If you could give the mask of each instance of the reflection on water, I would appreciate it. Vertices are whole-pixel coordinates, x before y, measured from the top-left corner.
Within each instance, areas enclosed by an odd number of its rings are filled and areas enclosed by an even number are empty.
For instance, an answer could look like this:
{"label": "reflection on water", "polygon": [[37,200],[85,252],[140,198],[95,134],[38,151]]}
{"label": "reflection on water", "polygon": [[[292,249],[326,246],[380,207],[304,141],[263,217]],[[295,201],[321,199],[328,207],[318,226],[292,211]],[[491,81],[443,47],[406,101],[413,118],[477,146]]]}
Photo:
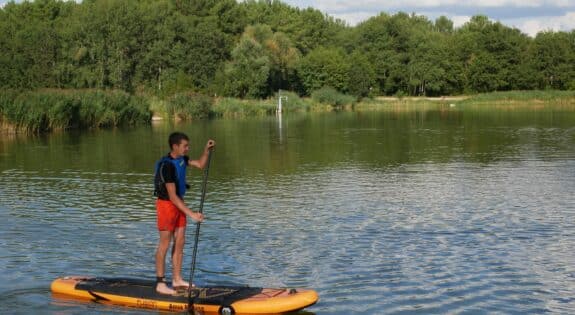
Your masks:
{"label": "reflection on water", "polygon": [[[499,112],[432,109],[421,111],[288,116],[257,119],[216,121],[174,126],[164,125],[128,130],[91,131],[0,140],[0,310],[4,313],[143,313],[139,310],[55,300],[49,294],[49,284],[56,276],[71,274],[138,277],[154,277],[153,255],[157,241],[150,172],[155,159],[167,151],[166,136],[177,127],[192,136],[192,156],[198,153],[208,137],[214,137],[218,143],[211,169],[205,212],[208,218],[201,231],[197,277],[199,284],[249,284],[255,286],[291,286],[316,288],[320,295],[320,302],[307,310],[316,314],[483,313],[571,313],[575,307],[575,220],[575,117],[572,110],[559,113]],[[190,173],[193,190],[187,202],[193,206],[199,204],[200,171]],[[184,265],[188,267],[194,231],[192,224],[188,230],[188,251]]]}

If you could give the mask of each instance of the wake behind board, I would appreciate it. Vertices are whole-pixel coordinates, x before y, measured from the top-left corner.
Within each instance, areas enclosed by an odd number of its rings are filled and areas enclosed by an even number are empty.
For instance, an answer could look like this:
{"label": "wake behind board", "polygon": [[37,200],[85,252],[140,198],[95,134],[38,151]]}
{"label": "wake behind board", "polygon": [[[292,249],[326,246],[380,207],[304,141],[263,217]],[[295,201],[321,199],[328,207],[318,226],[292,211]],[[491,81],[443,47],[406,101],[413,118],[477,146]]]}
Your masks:
{"label": "wake behind board", "polygon": [[[89,300],[117,305],[171,311],[183,311],[188,310],[188,292],[186,291],[173,295],[158,294],[155,290],[155,281],[121,278],[106,278],[77,276],[59,277],[51,283],[51,290],[55,296],[61,295],[75,299]],[[276,288],[239,287],[225,286],[209,286],[205,287],[192,288],[193,306],[195,311],[205,314],[280,314],[299,310],[312,305],[318,301],[318,294],[312,290]]]}

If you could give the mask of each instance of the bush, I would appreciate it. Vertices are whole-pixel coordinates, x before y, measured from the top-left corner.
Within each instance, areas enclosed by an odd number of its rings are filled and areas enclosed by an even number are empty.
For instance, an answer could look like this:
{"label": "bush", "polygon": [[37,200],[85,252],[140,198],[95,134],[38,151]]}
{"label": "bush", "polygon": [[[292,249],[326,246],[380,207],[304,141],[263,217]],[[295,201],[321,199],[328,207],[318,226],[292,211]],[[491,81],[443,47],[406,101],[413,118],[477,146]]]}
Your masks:
{"label": "bush", "polygon": [[220,117],[238,117],[259,116],[263,116],[275,113],[276,108],[275,104],[271,103],[270,101],[242,100],[234,98],[223,98],[218,100],[214,106],[214,112],[215,116]]}
{"label": "bush", "polygon": [[340,92],[329,86],[324,87],[315,91],[311,95],[312,99],[317,102],[331,105],[335,108],[340,108],[347,105],[351,105],[356,102],[356,98],[353,96],[347,95]]}
{"label": "bush", "polygon": [[166,106],[166,110],[169,116],[177,119],[184,120],[204,119],[209,118],[212,114],[213,99],[208,96],[199,94],[183,93],[178,93],[169,98]]}
{"label": "bush", "polygon": [[409,95],[408,94],[402,90],[398,90],[394,95],[396,97],[400,100],[401,100],[405,97]]}

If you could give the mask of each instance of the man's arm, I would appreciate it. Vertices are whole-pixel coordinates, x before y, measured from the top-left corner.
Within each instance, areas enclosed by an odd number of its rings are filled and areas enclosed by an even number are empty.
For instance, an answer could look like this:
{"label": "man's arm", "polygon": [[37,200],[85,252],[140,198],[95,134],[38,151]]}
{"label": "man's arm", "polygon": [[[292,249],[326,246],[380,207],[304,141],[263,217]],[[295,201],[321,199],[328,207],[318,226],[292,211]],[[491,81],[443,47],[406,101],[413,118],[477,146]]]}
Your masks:
{"label": "man's arm", "polygon": [[185,214],[189,216],[194,220],[200,222],[202,222],[204,218],[203,214],[202,214],[198,212],[194,212],[186,206],[182,199],[176,194],[176,188],[175,183],[165,183],[166,189],[167,190],[170,201],[181,211]]}
{"label": "man's arm", "polygon": [[207,143],[201,156],[198,160],[189,160],[188,165],[191,166],[201,169],[202,169],[206,166],[209,153],[209,149],[210,151],[215,145],[215,141],[210,139]]}

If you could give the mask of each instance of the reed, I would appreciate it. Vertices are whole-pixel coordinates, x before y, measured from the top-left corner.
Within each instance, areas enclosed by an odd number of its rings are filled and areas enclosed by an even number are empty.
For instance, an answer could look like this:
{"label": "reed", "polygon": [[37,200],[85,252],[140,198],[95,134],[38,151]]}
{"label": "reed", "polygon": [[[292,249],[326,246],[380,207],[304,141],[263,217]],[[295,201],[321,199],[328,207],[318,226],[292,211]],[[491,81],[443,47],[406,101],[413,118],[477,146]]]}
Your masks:
{"label": "reed", "polygon": [[213,107],[213,113],[215,117],[232,118],[269,115],[275,113],[277,106],[271,100],[244,100],[232,98],[221,98],[216,101]]}
{"label": "reed", "polygon": [[527,102],[552,102],[569,99],[575,99],[575,91],[544,90],[532,90],[530,91],[511,91],[487,93],[475,95],[461,102],[463,104],[492,103]]}
{"label": "reed", "polygon": [[311,95],[311,99],[319,103],[328,104],[337,109],[341,109],[345,106],[349,106],[354,104],[358,100],[353,96],[344,94],[331,87],[327,86],[315,91]]}
{"label": "reed", "polygon": [[143,98],[131,95],[125,92],[119,91],[85,90],[39,90],[37,91],[25,91],[16,95],[2,92],[0,99],[3,121],[13,126],[17,131],[38,132],[67,129],[111,127],[149,122],[151,118],[148,102]]}
{"label": "reed", "polygon": [[[307,112],[311,110],[313,105],[311,101],[308,99],[301,98],[297,93],[291,92],[283,91],[281,92],[282,102],[282,112]],[[273,104],[273,103],[277,104],[279,96],[280,95],[276,94],[268,101]]]}
{"label": "reed", "polygon": [[168,98],[166,105],[166,111],[169,117],[172,117],[176,120],[192,120],[209,118],[212,114],[213,98],[202,94],[186,93],[178,93]]}

